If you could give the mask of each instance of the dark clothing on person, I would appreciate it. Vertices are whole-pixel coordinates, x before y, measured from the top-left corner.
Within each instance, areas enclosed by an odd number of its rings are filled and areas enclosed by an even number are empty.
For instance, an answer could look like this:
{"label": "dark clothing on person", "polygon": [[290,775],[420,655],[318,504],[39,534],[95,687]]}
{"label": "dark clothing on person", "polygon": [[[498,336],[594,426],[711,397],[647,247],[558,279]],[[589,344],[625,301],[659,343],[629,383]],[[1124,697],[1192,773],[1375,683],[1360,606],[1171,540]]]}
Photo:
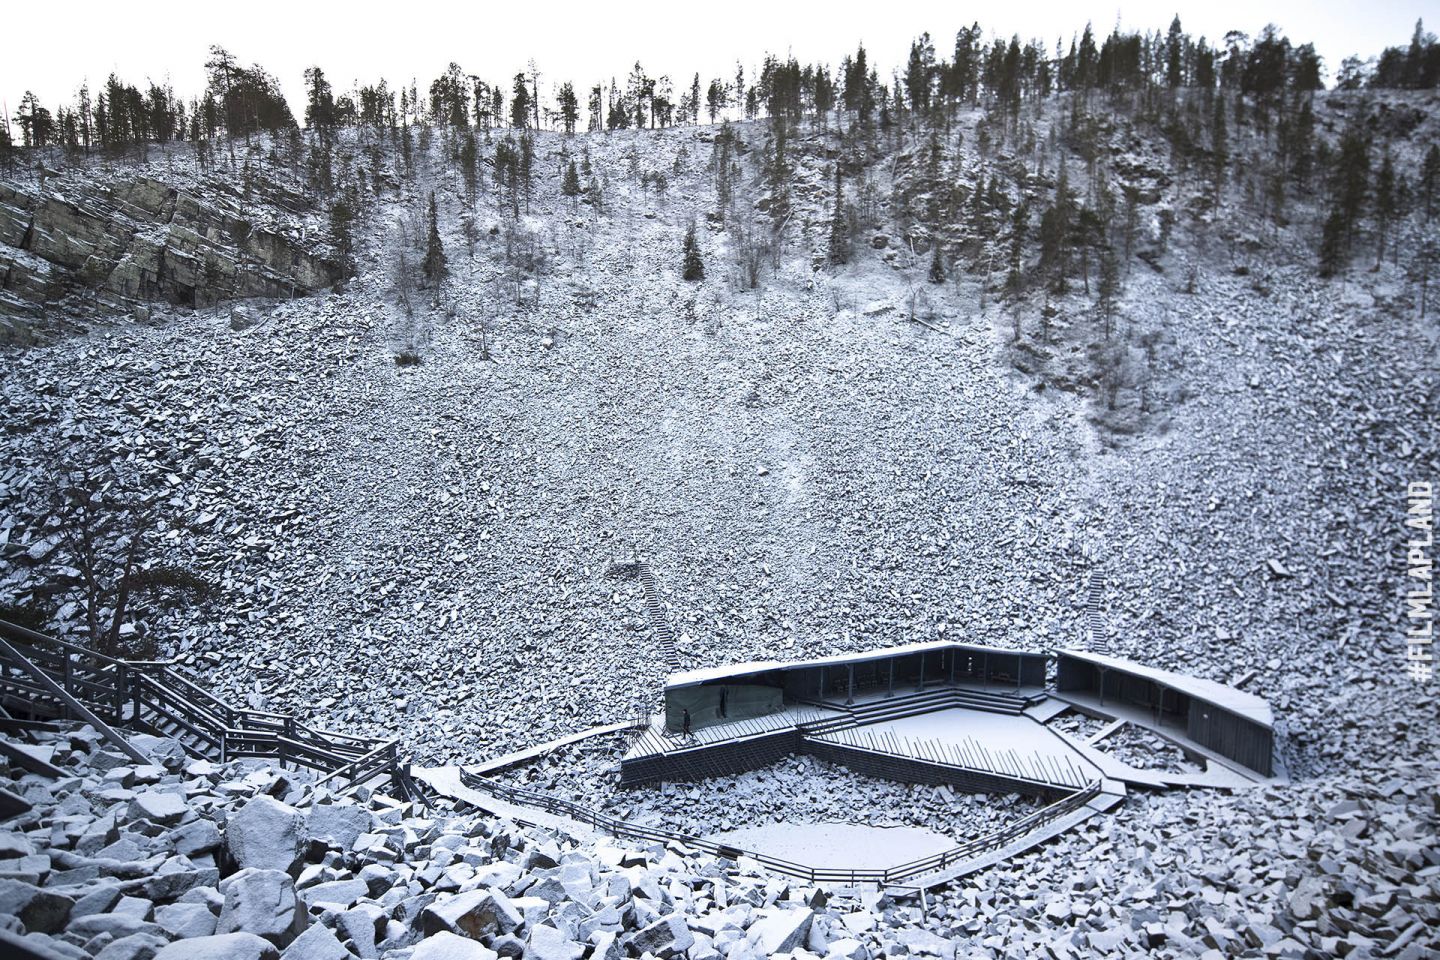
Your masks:
{"label": "dark clothing on person", "polygon": [[682,711],[682,732],[684,736],[689,736],[691,732],[691,718],[688,709]]}

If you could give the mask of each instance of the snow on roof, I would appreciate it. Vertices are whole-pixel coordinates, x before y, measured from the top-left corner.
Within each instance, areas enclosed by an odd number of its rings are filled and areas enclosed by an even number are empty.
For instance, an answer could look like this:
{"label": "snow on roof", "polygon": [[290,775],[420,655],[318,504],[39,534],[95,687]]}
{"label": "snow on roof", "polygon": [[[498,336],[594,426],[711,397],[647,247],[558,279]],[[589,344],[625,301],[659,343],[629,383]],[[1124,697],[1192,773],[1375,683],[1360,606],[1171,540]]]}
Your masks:
{"label": "snow on roof", "polygon": [[993,653],[1012,656],[1019,654],[1042,656],[1038,651],[1000,648],[955,641],[939,640],[914,643],[813,659],[788,661],[754,661],[672,673],[666,680],[665,689],[680,688],[733,677],[770,671],[854,664],[916,653],[954,649],[980,653]]}
{"label": "snow on roof", "polygon": [[1155,682],[1267,727],[1273,726],[1273,716],[1269,703],[1262,698],[1211,680],[1172,672],[1112,656],[1080,650],[1062,650],[1059,655],[1126,672]]}

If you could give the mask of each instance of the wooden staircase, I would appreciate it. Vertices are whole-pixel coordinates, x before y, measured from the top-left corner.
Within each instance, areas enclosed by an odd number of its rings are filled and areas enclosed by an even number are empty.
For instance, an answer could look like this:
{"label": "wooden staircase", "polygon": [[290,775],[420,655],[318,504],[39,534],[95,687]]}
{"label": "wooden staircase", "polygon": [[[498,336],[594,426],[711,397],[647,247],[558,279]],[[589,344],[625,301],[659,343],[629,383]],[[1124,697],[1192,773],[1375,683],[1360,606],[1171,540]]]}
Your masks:
{"label": "wooden staircase", "polygon": [[657,581],[648,563],[637,563],[638,577],[644,591],[647,612],[652,628],[661,647],[661,651],[668,673],[674,673],[680,671],[682,667],[675,641],[674,633],[660,595]]}
{"label": "wooden staircase", "polygon": [[931,689],[853,704],[833,701],[816,701],[815,705],[838,711],[839,715],[812,722],[801,726],[806,735],[816,735],[954,708],[961,708],[1014,716],[1021,715],[1031,700],[1016,694],[945,685]]}
{"label": "wooden staircase", "polygon": [[314,785],[338,794],[371,783],[390,781],[405,796],[406,780],[396,740],[377,741],[313,728],[286,715],[232,707],[195,684],[168,662],[120,660],[0,620],[0,706],[32,717],[74,719],[89,723],[137,762],[151,762],[110,726],[122,726],[175,739],[192,755],[219,762],[244,757],[270,758],[282,765],[302,767],[324,774]]}
{"label": "wooden staircase", "polygon": [[1104,654],[1110,652],[1103,608],[1105,585],[1104,577],[1097,571],[1092,571],[1089,578],[1085,611],[1088,645],[1089,651]]}

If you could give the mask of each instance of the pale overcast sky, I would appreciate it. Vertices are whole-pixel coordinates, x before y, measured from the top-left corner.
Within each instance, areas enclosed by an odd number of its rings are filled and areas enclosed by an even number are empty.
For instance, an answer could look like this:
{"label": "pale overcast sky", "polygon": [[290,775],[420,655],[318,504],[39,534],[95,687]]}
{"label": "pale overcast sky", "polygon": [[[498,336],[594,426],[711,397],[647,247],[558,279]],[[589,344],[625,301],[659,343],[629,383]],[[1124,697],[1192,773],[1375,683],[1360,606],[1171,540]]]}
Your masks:
{"label": "pale overcast sky", "polygon": [[1068,41],[1090,19],[1102,36],[1118,20],[1125,27],[1163,30],[1177,11],[1187,32],[1215,41],[1233,28],[1254,36],[1273,21],[1296,43],[1314,42],[1332,79],[1344,56],[1373,56],[1386,46],[1407,43],[1425,4],[1408,0],[1287,0],[1085,4],[1060,0],[977,5],[946,2],[815,3],[780,0],[578,3],[561,0],[506,4],[404,0],[316,3],[249,0],[222,6],[188,0],[44,2],[17,0],[5,16],[6,40],[0,64],[0,93],[11,115],[22,92],[32,88],[52,110],[88,77],[93,89],[113,70],[130,83],[167,78],[186,99],[204,87],[203,64],[209,44],[222,43],[244,63],[258,62],[278,76],[293,106],[300,102],[303,69],[318,63],[339,91],[386,76],[393,84],[416,76],[422,88],[452,60],[491,81],[505,81],[534,58],[541,72],[542,93],[568,78],[582,91],[601,78],[623,77],[638,58],[652,76],[690,77],[732,76],[737,57],[749,68],[768,51],[832,65],[862,40],[883,74],[903,63],[913,36],[928,30],[940,56],[948,56],[956,29],[978,19],[983,29],[1001,36],[1040,37],[1050,49],[1059,37]]}

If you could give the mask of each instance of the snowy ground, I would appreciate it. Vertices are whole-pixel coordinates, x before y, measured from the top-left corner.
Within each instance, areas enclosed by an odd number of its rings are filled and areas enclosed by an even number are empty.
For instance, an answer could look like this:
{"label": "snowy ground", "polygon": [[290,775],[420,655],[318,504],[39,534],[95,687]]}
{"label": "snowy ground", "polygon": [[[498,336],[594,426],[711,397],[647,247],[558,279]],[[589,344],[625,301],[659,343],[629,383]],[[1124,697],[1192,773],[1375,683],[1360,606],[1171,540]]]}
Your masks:
{"label": "snowy ground", "polygon": [[760,851],[771,857],[820,868],[885,869],[944,852],[955,844],[950,839],[927,830],[908,827],[877,827],[840,823],[784,824],[743,828],[712,835],[706,839],[748,850]]}

